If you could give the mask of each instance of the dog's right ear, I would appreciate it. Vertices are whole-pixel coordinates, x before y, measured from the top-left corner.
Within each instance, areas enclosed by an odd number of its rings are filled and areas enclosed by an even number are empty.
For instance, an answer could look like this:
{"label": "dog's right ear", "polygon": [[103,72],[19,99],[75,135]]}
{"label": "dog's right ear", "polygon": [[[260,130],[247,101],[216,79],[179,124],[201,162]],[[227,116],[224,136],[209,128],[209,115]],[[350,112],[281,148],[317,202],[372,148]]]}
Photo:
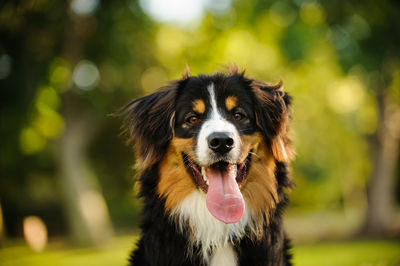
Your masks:
{"label": "dog's right ear", "polygon": [[161,88],[154,93],[134,100],[121,108],[116,114],[124,116],[124,129],[123,134],[128,137],[128,143],[133,143],[136,149],[138,164],[141,170],[147,169],[151,167],[157,162],[161,160],[167,150],[170,141],[173,135],[173,131],[175,110],[175,104],[178,88],[181,81],[176,81],[167,86]]}

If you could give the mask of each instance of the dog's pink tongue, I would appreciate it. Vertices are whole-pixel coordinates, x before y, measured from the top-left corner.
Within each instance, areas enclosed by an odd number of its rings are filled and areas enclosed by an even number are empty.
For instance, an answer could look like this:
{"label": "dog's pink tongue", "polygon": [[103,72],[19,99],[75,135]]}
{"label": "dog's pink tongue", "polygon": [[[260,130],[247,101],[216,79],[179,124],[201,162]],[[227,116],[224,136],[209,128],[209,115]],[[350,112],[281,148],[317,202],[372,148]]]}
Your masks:
{"label": "dog's pink tongue", "polygon": [[236,166],[229,164],[224,170],[207,167],[205,170],[207,178],[209,182],[208,186],[208,190],[206,198],[206,204],[208,209],[213,216],[219,220],[227,224],[238,222],[243,215],[245,207],[244,206],[244,201],[238,185],[235,179],[236,177]]}

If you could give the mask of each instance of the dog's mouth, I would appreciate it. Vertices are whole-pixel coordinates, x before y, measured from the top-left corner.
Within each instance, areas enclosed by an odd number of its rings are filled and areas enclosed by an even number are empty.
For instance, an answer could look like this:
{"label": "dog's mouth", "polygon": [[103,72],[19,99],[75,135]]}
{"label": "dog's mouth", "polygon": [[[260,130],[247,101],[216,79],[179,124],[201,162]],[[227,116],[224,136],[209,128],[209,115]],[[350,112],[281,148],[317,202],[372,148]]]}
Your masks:
{"label": "dog's mouth", "polygon": [[199,166],[189,155],[182,153],[183,160],[187,170],[193,181],[201,190],[207,194],[206,199],[207,208],[214,217],[223,222],[228,224],[238,222],[244,214],[244,202],[243,197],[240,191],[240,186],[247,176],[249,170],[251,159],[251,152],[242,163],[234,164],[224,161],[220,161],[208,166]]}

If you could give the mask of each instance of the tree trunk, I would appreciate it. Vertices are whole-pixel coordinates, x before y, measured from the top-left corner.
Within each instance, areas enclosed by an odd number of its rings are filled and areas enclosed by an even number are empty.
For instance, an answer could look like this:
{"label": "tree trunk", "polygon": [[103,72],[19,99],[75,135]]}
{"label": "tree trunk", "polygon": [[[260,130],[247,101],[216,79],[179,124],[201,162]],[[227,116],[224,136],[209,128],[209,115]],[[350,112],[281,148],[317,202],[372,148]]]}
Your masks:
{"label": "tree trunk", "polygon": [[394,176],[396,169],[396,164],[398,160],[399,152],[400,118],[400,108],[396,104],[392,103],[387,95],[382,94],[377,97],[379,117],[378,118],[378,128],[373,140],[373,149],[374,153],[371,177],[369,181],[367,194],[368,200],[368,205],[366,218],[361,233],[366,236],[382,236],[390,232],[393,212],[395,203],[394,191],[395,187],[394,180]]}
{"label": "tree trunk", "polygon": [[59,173],[61,180],[61,185],[64,196],[64,201],[65,211],[70,227],[70,235],[74,243],[80,245],[96,245],[104,243],[112,236],[113,232],[106,204],[101,192],[100,187],[93,172],[90,167],[87,156],[87,149],[95,133],[97,126],[96,120],[89,112],[70,110],[76,106],[68,106],[73,99],[66,97],[64,115],[66,122],[66,130],[60,139],[56,156],[59,161]]}
{"label": "tree trunk", "polygon": [[[79,99],[79,94],[73,91],[72,81],[65,84],[67,92],[62,94],[63,106],[63,116],[66,122],[66,129],[59,141],[58,149],[55,155],[59,162],[59,174],[64,196],[63,200],[66,214],[70,230],[70,236],[75,244],[82,245],[95,245],[100,244],[108,240],[113,234],[113,229],[110,220],[106,204],[95,175],[90,167],[87,155],[87,149],[93,138],[99,121],[91,114],[89,109]],[[62,57],[66,59],[72,69],[82,58],[86,40],[83,35],[79,33],[79,29],[86,29],[90,23],[90,18],[74,16],[73,12],[68,12],[69,25],[66,29],[65,38]]]}

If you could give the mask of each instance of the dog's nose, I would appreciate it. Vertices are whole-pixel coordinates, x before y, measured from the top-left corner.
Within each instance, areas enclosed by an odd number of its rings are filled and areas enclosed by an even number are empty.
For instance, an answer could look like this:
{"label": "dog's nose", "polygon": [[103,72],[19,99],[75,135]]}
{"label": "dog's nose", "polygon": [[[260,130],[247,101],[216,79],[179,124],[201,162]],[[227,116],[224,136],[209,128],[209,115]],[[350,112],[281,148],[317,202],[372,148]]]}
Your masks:
{"label": "dog's nose", "polygon": [[215,152],[220,154],[223,155],[229,152],[234,146],[234,141],[230,134],[226,132],[215,132],[211,134],[210,134],[207,139],[209,148]]}

